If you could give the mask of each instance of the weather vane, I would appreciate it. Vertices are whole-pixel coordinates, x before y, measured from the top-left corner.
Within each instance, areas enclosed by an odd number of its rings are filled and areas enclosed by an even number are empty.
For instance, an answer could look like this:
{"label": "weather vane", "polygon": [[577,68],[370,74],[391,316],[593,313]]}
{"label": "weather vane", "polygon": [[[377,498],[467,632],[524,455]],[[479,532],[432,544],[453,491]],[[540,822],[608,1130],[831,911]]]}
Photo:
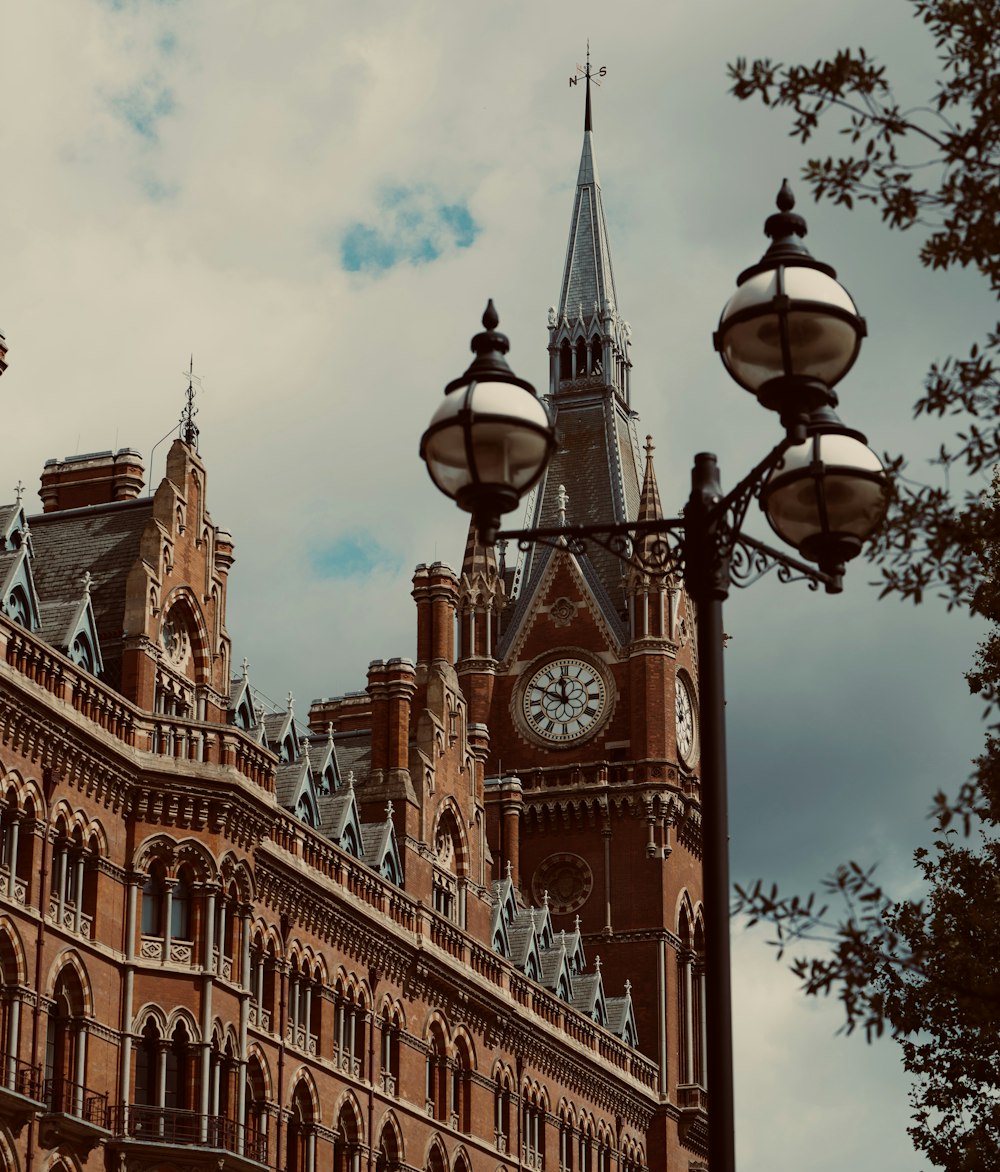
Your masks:
{"label": "weather vane", "polygon": [[577,73],[569,78],[570,87],[577,85],[581,78],[585,79],[586,85],[585,122],[584,129],[588,132],[592,130],[591,100],[591,82],[597,86],[601,84],[599,79],[607,75],[607,67],[603,65],[595,69],[591,66],[589,38],[587,44],[587,56],[585,65],[577,64]]}
{"label": "weather vane", "polygon": [[181,417],[182,440],[190,446],[197,448],[199,430],[194,421],[194,416],[198,413],[198,409],[194,406],[195,382],[201,390],[201,380],[193,375],[193,353],[190,358],[189,371],[184,373],[188,380],[186,395],[186,405]]}
{"label": "weather vane", "polygon": [[603,65],[593,70],[590,61],[589,37],[587,43],[587,57],[585,65],[577,64],[575,75],[569,77],[569,83],[571,87],[577,85],[580,80],[585,78],[589,82],[599,86],[601,83],[599,79],[605,77],[607,72],[607,67]]}

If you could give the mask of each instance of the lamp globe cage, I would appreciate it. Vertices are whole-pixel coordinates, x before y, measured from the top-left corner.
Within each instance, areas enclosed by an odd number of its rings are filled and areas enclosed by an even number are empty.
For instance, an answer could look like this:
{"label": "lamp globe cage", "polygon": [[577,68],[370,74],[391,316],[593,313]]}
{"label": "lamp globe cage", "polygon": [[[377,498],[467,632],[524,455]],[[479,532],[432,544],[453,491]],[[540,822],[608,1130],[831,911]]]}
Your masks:
{"label": "lamp globe cage", "polygon": [[483,543],[493,544],[502,514],[516,509],[520,498],[538,482],[556,445],[555,431],[545,405],[539,400],[532,384],[516,376],[505,359],[510,344],[506,336],[495,330],[500,321],[491,299],[481,319],[485,331],[472,338],[471,347],[476,356],[464,374],[446,385],[445,397],[421,439],[420,453],[436,486],[466,511],[471,512]]}
{"label": "lamp globe cage", "polygon": [[829,407],[815,411],[807,428],[806,441],[788,448],[762,487],[760,503],[774,532],[808,559],[833,576],[842,574],[844,563],[857,556],[866,540],[881,523],[887,511],[890,494],[888,478],[877,455],[867,445],[864,434],[846,427]]}
{"label": "lamp globe cage", "polygon": [[795,198],[785,179],[777,197],[778,213],[767,217],[765,232],[772,242],[759,263],[743,271],[737,279],[737,289],[725,305],[713,341],[729,374],[740,385],[755,394],[762,405],[778,412],[786,429],[799,441],[803,437],[808,416],[818,407],[838,405],[834,387],[854,365],[867,327],[848,292],[837,282],[834,268],[813,258],[800,240],[808,232],[804,218],[794,212]]}

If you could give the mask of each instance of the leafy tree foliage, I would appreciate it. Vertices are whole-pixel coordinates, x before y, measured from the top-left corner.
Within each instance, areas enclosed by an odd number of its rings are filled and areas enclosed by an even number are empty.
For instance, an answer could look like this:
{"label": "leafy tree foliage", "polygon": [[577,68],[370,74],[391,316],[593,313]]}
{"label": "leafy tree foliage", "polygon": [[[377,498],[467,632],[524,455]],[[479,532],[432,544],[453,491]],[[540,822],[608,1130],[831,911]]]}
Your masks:
{"label": "leafy tree foliage", "polygon": [[[896,492],[888,523],[871,551],[883,574],[883,591],[919,602],[930,592],[985,618],[990,626],[967,678],[971,689],[986,702],[987,735],[972,775],[955,796],[936,795],[934,843],[914,854],[927,898],[894,903],[875,881],[872,870],[851,862],[828,880],[823,900],[785,896],[761,882],[737,890],[736,909],[773,926],[780,955],[823,941],[829,950],[791,962],[808,994],[836,994],[845,1008],[845,1030],[862,1029],[869,1039],[888,1030],[901,1042],[905,1067],[913,1078],[911,1137],[932,1164],[954,1170],[1000,1169],[1000,641],[1000,430],[1000,324],[961,357],[948,357],[930,366],[915,415],[956,418],[956,435],[935,457],[943,473],[959,472],[966,489],[916,483],[907,477],[903,458],[890,460]],[[941,67],[935,91],[913,107],[898,102],[883,68],[862,49],[844,50],[811,66],[740,60],[729,67],[735,96],[792,112],[792,135],[808,144],[820,127],[832,124],[850,144],[846,155],[810,158],[803,173],[815,196],[849,207],[871,204],[889,227],[919,235],[919,257],[928,268],[975,267],[998,298],[1000,290],[1000,0],[910,0],[915,14],[935,40]],[[991,492],[976,485],[994,472]]]}
{"label": "leafy tree foliage", "polygon": [[[910,0],[916,16],[926,25],[938,49],[942,72],[935,91],[924,103],[904,108],[895,96],[884,71],[863,49],[839,51],[832,59],[789,67],[764,59],[730,65],[733,93],[741,100],[757,97],[768,107],[789,109],[793,116],[791,134],[807,144],[821,125],[833,122],[852,147],[851,154],[809,159],[803,173],[815,196],[849,207],[871,203],[891,228],[920,233],[919,257],[928,268],[975,267],[986,279],[995,297],[1000,291],[1000,0]],[[989,510],[977,490],[956,497],[945,488],[911,483],[905,476],[902,460],[894,460],[897,500],[891,521],[873,550],[882,565],[885,590],[920,602],[928,589],[938,589],[951,605],[966,604],[976,568],[975,549],[989,527]],[[915,415],[963,417],[954,445],[938,451],[938,464],[977,476],[1000,459],[1000,326],[971,346],[967,357],[949,357],[931,367]]]}

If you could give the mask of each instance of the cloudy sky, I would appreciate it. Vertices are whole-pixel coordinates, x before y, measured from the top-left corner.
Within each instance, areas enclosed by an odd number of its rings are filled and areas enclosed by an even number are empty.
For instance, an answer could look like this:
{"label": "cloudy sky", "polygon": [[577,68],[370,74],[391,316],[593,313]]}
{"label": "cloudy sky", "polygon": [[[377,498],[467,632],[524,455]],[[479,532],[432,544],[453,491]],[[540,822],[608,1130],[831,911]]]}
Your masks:
{"label": "cloudy sky", "polygon": [[[731,484],[775,442],[775,422],[724,375],[710,336],[737,273],[761,254],[761,226],[784,174],[794,177],[804,157],[780,117],[729,98],[724,66],[739,55],[810,61],[859,39],[899,78],[904,103],[918,104],[932,89],[934,49],[902,0],[803,7],[788,0],[692,4],[567,2],[491,4],[370,0],[68,0],[2,1],[0,325],[11,351],[1,387],[9,497],[19,477],[33,489],[45,458],[128,445],[144,453],[158,479],[193,353],[211,512],[237,539],[228,618],[237,659],[249,657],[253,681],[271,696],[309,699],[363,686],[368,660],[415,651],[409,579],[416,562],[460,559],[466,522],[429,484],[416,448],[445,382],[461,372],[486,298],[495,298],[516,372],[545,387],[547,307],[556,300],[581,142],[582,92],[566,85],[591,38],[595,63],[608,65],[593,115],[621,309],[634,327],[634,402],[655,441],[663,500],[680,507],[693,452],[714,449]],[[846,858],[881,862],[884,880],[905,894],[933,790],[960,782],[981,742],[979,712],[962,679],[977,632],[963,617],[875,600],[871,567],[857,566],[836,600],[768,580],[733,598],[727,613],[734,877],[766,876],[804,890]],[[742,1172],[919,1167],[906,1138],[906,1089],[893,1048],[836,1038],[837,1007],[804,1003],[759,936],[736,938],[738,1154]],[[814,254],[834,263],[868,319],[871,334],[842,392],[843,415],[881,450],[907,450],[917,476],[946,431],[909,419],[928,362],[967,344],[993,322],[987,289],[971,275],[927,275],[914,261],[917,238],[887,235],[874,216],[814,207],[799,186]]]}

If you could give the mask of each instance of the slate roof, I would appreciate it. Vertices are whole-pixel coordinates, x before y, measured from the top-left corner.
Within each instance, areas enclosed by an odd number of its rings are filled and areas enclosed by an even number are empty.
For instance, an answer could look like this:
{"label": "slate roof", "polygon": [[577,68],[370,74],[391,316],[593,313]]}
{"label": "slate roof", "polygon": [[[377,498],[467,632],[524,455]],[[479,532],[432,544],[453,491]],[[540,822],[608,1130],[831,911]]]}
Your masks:
{"label": "slate roof", "polygon": [[595,1008],[598,1002],[602,984],[600,973],[580,974],[574,978],[571,1005],[576,1009],[591,1017],[594,1016]]}
{"label": "slate roof", "polygon": [[321,828],[324,834],[338,843],[343,833],[352,809],[354,798],[353,791],[349,788],[345,788],[334,794],[320,794],[317,799],[319,804]]}
{"label": "slate roof", "polygon": [[62,604],[80,599],[83,574],[91,572],[91,597],[104,666],[104,678],[111,686],[120,689],[122,644],[127,576],[138,558],[142,534],[153,513],[153,501],[150,496],[135,500],[41,514],[30,517],[29,522],[34,553],[32,571],[39,598],[43,604]]}
{"label": "slate roof", "polygon": [[360,730],[342,733],[335,733],[335,746],[341,777],[345,779],[350,771],[354,772],[356,785],[361,785],[369,778],[371,767],[371,730]]}
{"label": "slate roof", "polygon": [[376,823],[365,823],[361,825],[363,859],[366,865],[377,871],[386,851],[392,832],[392,825],[388,817],[384,822]]}
{"label": "slate roof", "polygon": [[631,1003],[631,997],[627,995],[607,998],[605,1002],[608,1016],[608,1030],[620,1037],[624,1034],[625,1027],[630,1015]]}
{"label": "slate roof", "polygon": [[301,758],[299,761],[285,764],[279,764],[276,769],[275,790],[276,797],[279,804],[286,807],[293,807],[300,789],[302,781],[308,767],[308,762]]}
{"label": "slate roof", "polygon": [[80,586],[80,596],[76,601],[52,602],[40,601],[41,625],[40,635],[45,642],[62,652],[67,652],[71,628],[75,627],[85,604]]}

